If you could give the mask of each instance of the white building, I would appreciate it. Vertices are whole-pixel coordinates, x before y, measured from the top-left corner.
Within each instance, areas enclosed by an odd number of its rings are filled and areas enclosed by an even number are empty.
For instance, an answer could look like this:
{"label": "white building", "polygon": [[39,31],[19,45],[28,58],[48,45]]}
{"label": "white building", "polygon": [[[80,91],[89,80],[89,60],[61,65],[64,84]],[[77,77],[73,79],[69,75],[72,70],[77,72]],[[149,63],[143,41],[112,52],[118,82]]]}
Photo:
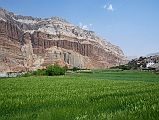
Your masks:
{"label": "white building", "polygon": [[146,64],[146,66],[147,68],[155,64],[154,62],[150,62]]}

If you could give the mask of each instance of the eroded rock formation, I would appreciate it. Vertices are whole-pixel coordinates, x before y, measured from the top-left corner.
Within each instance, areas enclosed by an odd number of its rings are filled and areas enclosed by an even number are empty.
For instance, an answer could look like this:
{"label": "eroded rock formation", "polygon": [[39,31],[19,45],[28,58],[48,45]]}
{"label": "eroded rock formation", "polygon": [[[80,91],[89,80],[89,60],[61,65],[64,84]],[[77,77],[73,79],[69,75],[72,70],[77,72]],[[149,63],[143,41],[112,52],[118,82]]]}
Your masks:
{"label": "eroded rock formation", "polygon": [[36,69],[43,68],[51,64],[57,63],[61,65],[67,65],[68,67],[91,68],[106,68],[117,65],[125,63],[125,58],[123,53],[121,49],[117,46],[113,45],[105,40],[98,37],[95,33],[91,31],[85,30],[77,26],[75,26],[64,20],[60,18],[56,17],[45,19],[36,18],[25,16],[16,15],[3,9],[0,9],[0,71],[23,71],[32,70]]}

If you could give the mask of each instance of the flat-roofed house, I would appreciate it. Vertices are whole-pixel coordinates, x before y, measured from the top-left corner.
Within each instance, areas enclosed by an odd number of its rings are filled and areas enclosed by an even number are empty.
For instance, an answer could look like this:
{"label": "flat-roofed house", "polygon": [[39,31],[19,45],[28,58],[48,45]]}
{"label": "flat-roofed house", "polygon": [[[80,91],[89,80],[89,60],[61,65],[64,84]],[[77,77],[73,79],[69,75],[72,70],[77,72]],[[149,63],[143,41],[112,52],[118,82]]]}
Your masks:
{"label": "flat-roofed house", "polygon": [[159,63],[156,63],[150,66],[148,67],[157,71],[159,71]]}

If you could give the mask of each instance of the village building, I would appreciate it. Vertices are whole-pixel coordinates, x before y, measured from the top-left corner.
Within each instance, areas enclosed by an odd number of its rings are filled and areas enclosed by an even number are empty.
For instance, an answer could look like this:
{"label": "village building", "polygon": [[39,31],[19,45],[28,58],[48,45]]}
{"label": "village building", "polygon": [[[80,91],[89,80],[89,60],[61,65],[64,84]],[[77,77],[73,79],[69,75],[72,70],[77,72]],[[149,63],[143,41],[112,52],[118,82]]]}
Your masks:
{"label": "village building", "polygon": [[147,68],[154,69],[155,71],[159,71],[159,63],[156,63],[152,65]]}

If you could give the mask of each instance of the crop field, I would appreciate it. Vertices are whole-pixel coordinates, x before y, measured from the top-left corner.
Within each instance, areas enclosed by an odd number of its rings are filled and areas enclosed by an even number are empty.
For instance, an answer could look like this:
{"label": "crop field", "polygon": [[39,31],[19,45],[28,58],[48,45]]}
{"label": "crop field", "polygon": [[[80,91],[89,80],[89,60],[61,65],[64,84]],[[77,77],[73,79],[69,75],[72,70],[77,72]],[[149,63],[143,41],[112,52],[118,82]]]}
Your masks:
{"label": "crop field", "polygon": [[152,73],[145,72],[125,71],[107,71],[97,70],[90,73],[70,73],[64,76],[49,77],[45,76],[38,76],[14,78],[0,78],[0,120],[159,120],[159,75]]}

